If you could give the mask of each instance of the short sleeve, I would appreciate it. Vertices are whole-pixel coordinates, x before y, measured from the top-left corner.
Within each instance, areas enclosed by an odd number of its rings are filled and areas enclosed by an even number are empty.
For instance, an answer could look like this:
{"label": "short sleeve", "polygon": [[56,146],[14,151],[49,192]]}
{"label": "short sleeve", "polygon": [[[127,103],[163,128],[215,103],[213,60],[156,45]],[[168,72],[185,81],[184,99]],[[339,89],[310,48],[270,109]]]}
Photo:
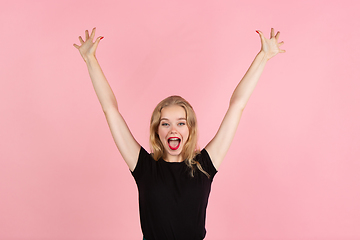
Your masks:
{"label": "short sleeve", "polygon": [[151,166],[151,162],[153,159],[151,155],[142,147],[140,149],[137,163],[134,169],[131,173],[135,179],[136,180],[138,180]]}
{"label": "short sleeve", "polygon": [[198,159],[197,159],[201,165],[204,170],[209,174],[211,179],[213,179],[213,178],[217,172],[217,171],[214,165],[213,164],[211,159],[208,153],[205,148],[202,151],[201,149],[201,153],[202,154],[198,155]]}

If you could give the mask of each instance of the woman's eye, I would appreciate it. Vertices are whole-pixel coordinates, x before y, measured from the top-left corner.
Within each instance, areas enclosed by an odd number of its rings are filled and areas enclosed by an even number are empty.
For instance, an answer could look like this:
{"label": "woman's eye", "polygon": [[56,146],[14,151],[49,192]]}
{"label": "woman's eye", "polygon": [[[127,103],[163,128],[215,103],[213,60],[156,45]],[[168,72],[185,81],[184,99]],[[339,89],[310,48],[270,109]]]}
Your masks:
{"label": "woman's eye", "polygon": [[178,124],[181,126],[186,125],[184,124],[186,123],[182,122]]}
{"label": "woman's eye", "polygon": [[163,123],[160,125],[164,126],[168,126],[169,124],[167,123]]}

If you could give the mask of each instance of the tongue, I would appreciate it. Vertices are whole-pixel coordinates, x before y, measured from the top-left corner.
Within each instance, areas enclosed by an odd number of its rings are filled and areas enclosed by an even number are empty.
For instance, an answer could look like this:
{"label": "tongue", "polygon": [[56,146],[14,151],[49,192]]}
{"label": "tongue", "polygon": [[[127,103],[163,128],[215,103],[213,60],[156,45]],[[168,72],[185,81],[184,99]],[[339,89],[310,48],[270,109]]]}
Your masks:
{"label": "tongue", "polygon": [[180,141],[178,140],[171,140],[170,139],[169,144],[172,148],[175,148],[179,145]]}

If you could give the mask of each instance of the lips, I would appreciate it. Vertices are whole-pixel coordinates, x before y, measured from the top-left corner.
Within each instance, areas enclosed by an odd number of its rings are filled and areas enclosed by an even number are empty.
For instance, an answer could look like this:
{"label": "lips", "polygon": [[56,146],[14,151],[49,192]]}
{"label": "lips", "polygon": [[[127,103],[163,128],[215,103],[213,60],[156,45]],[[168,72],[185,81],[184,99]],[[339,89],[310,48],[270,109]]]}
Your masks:
{"label": "lips", "polygon": [[168,140],[168,145],[171,150],[176,150],[178,149],[180,145],[181,139],[176,137],[170,137]]}

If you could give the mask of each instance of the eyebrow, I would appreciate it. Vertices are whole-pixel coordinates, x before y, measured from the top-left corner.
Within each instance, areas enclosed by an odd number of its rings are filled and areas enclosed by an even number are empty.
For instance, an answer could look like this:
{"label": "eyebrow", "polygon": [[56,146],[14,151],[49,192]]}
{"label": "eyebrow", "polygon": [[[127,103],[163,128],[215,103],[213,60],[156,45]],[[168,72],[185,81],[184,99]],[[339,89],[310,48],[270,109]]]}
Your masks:
{"label": "eyebrow", "polygon": [[[160,121],[165,120],[170,120],[167,118],[161,118]],[[186,118],[179,118],[176,120],[186,120]]]}

